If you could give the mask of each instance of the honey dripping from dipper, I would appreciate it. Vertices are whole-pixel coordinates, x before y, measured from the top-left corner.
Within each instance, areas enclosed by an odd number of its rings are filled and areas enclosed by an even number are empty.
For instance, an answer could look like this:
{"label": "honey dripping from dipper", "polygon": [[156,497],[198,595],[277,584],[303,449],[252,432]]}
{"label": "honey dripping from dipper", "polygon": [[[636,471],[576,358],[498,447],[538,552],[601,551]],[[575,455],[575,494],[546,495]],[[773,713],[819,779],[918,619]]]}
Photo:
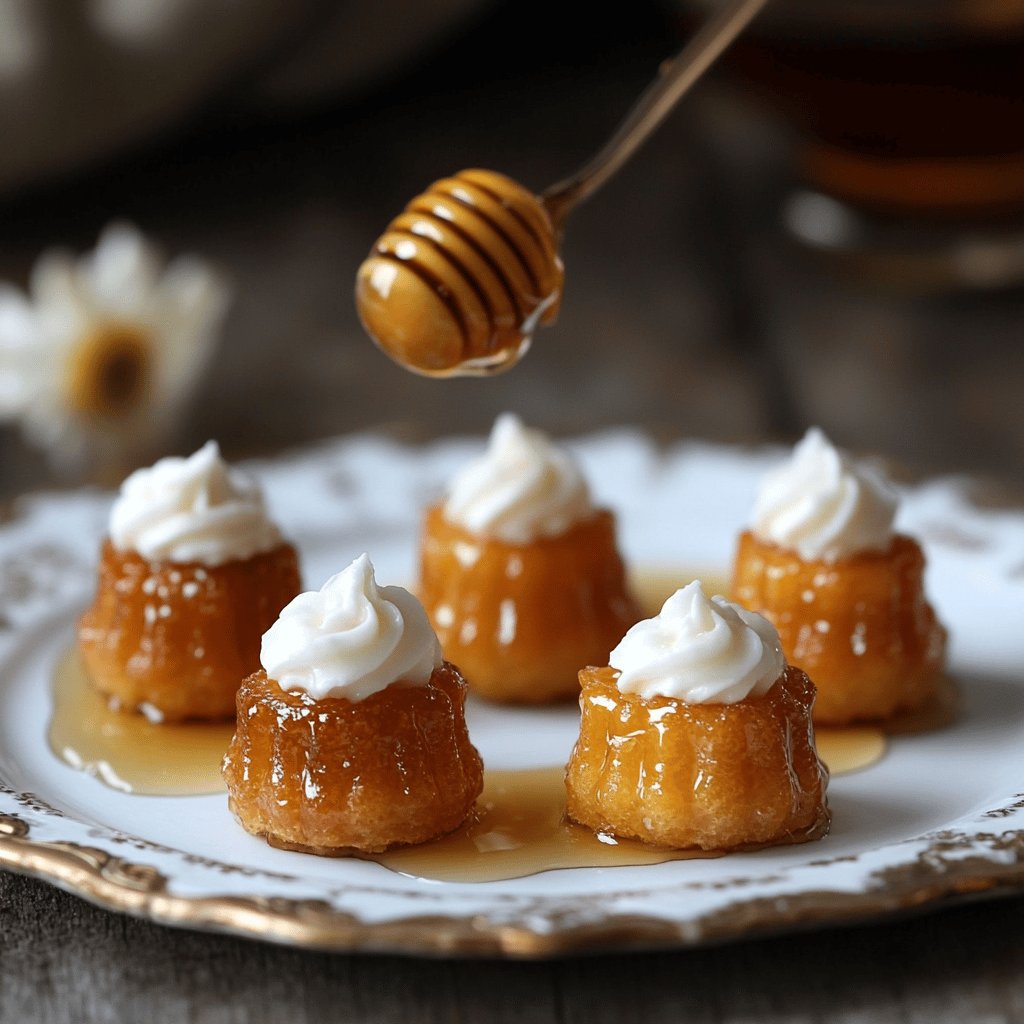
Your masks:
{"label": "honey dripping from dipper", "polygon": [[389,225],[359,269],[355,293],[357,309],[365,329],[384,352],[405,368],[427,376],[488,375],[510,368],[526,353],[536,327],[554,322],[561,300],[565,275],[558,250],[565,218],[573,207],[590,196],[621,167],[768,0],[734,0],[708,21],[642,96],[614,135],[584,168],[538,196],[509,177],[493,171],[471,169],[436,182],[414,200]]}

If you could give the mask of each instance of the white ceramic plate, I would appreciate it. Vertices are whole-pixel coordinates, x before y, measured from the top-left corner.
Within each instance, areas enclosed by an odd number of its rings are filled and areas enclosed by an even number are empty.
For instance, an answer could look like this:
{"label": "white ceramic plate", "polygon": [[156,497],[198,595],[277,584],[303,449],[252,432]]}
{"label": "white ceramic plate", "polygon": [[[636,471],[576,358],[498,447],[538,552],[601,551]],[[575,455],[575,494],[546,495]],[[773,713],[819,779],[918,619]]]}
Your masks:
{"label": "white ceramic plate", "polygon": [[[1024,876],[1024,511],[972,507],[962,483],[947,479],[907,491],[898,525],[924,540],[929,560],[928,591],[952,634],[951,669],[962,691],[964,712],[957,724],[941,732],[896,738],[885,760],[862,772],[834,779],[829,791],[834,831],[823,842],[725,857],[637,867],[560,870],[508,881],[457,885],[407,877],[370,862],[323,859],[276,850],[244,833],[229,816],[224,797],[142,797],[118,793],[58,761],[45,745],[53,665],[72,640],[74,620],[90,596],[110,496],[88,492],[27,499],[0,533],[0,864],[53,882],[94,902],[168,923],[227,931],[309,947],[539,956],[579,949],[694,944],[814,923],[838,923],[979,891],[1021,888]],[[413,580],[419,511],[481,442],[453,442],[411,449],[364,436],[254,467],[264,481],[272,511],[301,549],[306,584],[315,586],[365,548],[385,583]],[[762,471],[780,455],[690,444],[663,451],[635,434],[620,432],[586,439],[575,445],[600,500],[618,511],[624,551],[633,564],[724,572]],[[491,768],[538,767],[564,761],[575,736],[573,710],[503,710],[472,704],[469,723],[474,740]]]}

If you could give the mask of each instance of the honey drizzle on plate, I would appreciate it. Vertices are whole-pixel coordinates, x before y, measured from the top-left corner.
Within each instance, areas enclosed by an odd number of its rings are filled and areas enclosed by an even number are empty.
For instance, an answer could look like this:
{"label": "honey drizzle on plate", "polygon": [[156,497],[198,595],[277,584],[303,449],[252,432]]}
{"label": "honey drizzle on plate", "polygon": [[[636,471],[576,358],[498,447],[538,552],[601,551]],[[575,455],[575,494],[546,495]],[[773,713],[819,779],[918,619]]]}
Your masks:
{"label": "honey drizzle on plate", "polygon": [[[119,791],[147,795],[191,796],[222,792],[225,788],[220,773],[220,763],[233,731],[233,723],[194,723],[162,725],[152,723],[142,715],[111,710],[103,697],[90,684],[76,651],[69,651],[62,657],[54,675],[54,701],[48,736],[51,751],[64,762]],[[817,728],[818,751],[834,776],[861,769],[880,760],[888,744],[882,730],[871,726],[842,729]],[[530,775],[528,771],[487,773],[488,777]]]}
{"label": "honey drizzle on plate", "polygon": [[482,882],[522,877],[561,868],[636,866],[686,859],[708,859],[723,854],[658,848],[638,841],[597,834],[565,819],[564,765],[511,771],[485,771],[484,790],[469,821],[453,833],[429,843],[400,848],[369,858],[394,871],[411,876],[451,882]]}
{"label": "honey drizzle on plate", "polygon": [[[717,854],[660,849],[637,841],[597,835],[566,820],[563,765],[521,770],[485,770],[484,792],[470,821],[449,836],[419,846],[397,849],[370,858],[399,873],[443,881],[473,882],[521,877],[557,868],[645,865]],[[113,710],[90,684],[76,650],[63,655],[54,674],[53,709],[48,734],[49,746],[59,759],[119,791],[144,795],[192,796],[224,792],[219,765],[233,731],[233,723],[154,724],[141,715]],[[817,748],[833,777],[864,769],[885,757],[889,736],[942,727],[955,719],[957,703],[954,683],[946,681],[934,701],[917,714],[900,717],[891,727],[816,728]],[[687,572],[643,571],[633,575],[633,587],[647,615],[655,613],[674,590],[696,578]],[[701,573],[708,593],[727,593],[729,581],[721,574]]]}
{"label": "honey drizzle on plate", "polygon": [[233,721],[214,723],[155,724],[141,714],[111,710],[105,697],[92,686],[76,649],[64,653],[54,672],[52,713],[48,730],[48,742],[53,753],[64,762],[118,791],[153,796],[190,796],[224,792],[219,766],[234,729]]}

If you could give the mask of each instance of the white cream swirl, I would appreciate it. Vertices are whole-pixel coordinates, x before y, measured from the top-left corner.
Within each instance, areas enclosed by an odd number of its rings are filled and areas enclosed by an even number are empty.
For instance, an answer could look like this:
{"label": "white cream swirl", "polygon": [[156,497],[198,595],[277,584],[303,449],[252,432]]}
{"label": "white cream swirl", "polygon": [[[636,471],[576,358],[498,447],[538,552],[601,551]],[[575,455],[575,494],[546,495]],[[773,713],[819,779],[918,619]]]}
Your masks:
{"label": "white cream swirl", "polygon": [[404,588],[393,586],[378,588],[370,559],[365,553],[327,581],[319,591],[299,594],[284,609],[262,639],[261,662],[268,676],[286,691],[303,690],[316,700],[340,696],[356,703],[398,681],[422,686],[442,663],[441,648],[420,602]]}
{"label": "white cream swirl", "polygon": [[618,670],[617,689],[647,698],[658,696],[672,698],[692,704],[718,703],[729,704],[766,693],[784,672],[786,664],[776,629],[764,618],[718,596],[709,600],[696,580],[669,597],[656,617],[635,623],[609,656],[610,666]]}
{"label": "white cream swirl", "polygon": [[832,562],[864,551],[886,549],[892,540],[897,497],[889,485],[865,466],[857,464],[836,450],[818,428],[812,428],[796,446],[789,462],[765,476],[754,507],[752,531],[758,539],[795,551],[804,559]]}
{"label": "white cream swirl", "polygon": [[198,562],[212,566],[271,550],[282,542],[280,531],[268,518],[261,489],[256,480],[224,463],[217,444],[212,440],[188,458],[168,457],[131,474],[123,483],[111,512],[109,527],[111,541],[117,549],[134,551],[151,561]]}
{"label": "white cream swirl", "polygon": [[538,538],[560,535],[576,523],[590,517],[594,511],[587,485],[580,470],[568,453],[558,448],[540,431],[526,428],[516,415],[506,413],[498,417],[493,427],[486,453],[469,464],[456,476],[444,507],[445,518],[475,534],[515,544],[526,544]]}

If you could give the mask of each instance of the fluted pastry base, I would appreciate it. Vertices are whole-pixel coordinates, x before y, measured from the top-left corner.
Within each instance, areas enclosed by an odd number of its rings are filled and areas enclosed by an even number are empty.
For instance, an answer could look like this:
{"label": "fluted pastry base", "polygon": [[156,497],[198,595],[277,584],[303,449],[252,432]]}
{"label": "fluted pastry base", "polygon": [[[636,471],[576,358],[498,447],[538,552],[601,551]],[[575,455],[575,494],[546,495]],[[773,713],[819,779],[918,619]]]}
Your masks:
{"label": "fluted pastry base", "polygon": [[492,700],[519,703],[541,703],[578,696],[578,671],[583,665],[607,663],[608,654],[642,614],[628,589],[623,563],[616,546],[614,516],[604,509],[558,536],[520,545],[480,537],[446,520],[439,505],[428,510],[423,529],[419,593],[447,658],[458,664],[474,692]]}
{"label": "fluted pastry base", "polygon": [[925,597],[923,584],[924,556],[918,543],[908,536],[896,535],[888,551],[863,553],[831,563],[803,560],[797,553],[760,541],[747,530],[741,535],[736,558],[732,594],[734,600],[766,616],[777,627],[787,659],[810,674],[818,690],[814,719],[823,724],[847,724],[855,721],[882,720],[919,707],[935,694],[944,662],[946,634]]}
{"label": "fluted pastry base", "polygon": [[790,666],[767,694],[732,704],[688,704],[678,699],[622,694],[616,686],[617,671],[607,668],[587,668],[580,673],[582,718],[579,737],[566,771],[568,817],[597,831],[668,847],[723,851],[769,845],[797,843],[819,838],[828,831],[829,815],[825,795],[828,773],[816,754],[811,716],[815,688],[803,672]]}
{"label": "fluted pastry base", "polygon": [[92,605],[81,618],[78,631],[79,649],[93,685],[124,710],[143,709],[153,720],[230,719],[234,712],[235,694],[242,679],[258,668],[261,638],[283,608],[301,589],[296,550],[285,542],[268,552],[214,566],[148,560],[134,552],[117,550],[108,539],[101,553],[97,591]]}
{"label": "fluted pastry base", "polygon": [[237,726],[223,763],[231,810],[247,831],[267,838],[271,845],[324,855],[380,852],[392,846],[425,842],[456,829],[470,813],[483,785],[482,761],[468,738],[464,713],[466,685],[457,669],[445,662],[424,686],[396,683],[358,703],[342,698],[314,699],[303,691],[285,692],[261,670],[244,680],[237,698]]}

